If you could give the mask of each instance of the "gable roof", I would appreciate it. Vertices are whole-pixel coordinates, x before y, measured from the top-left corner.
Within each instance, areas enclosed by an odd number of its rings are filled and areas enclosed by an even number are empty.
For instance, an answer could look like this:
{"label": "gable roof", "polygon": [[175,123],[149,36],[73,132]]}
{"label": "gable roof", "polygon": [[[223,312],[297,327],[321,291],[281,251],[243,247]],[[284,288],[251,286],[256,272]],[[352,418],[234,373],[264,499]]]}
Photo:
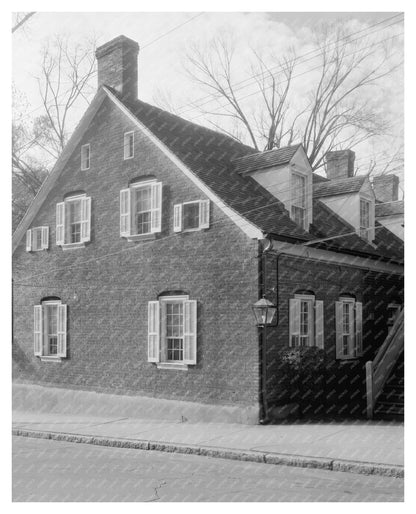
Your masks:
{"label": "gable roof", "polygon": [[376,218],[395,215],[404,215],[404,201],[393,201],[395,202],[381,203],[375,205],[375,214]]}
{"label": "gable roof", "polygon": [[262,152],[251,153],[242,157],[238,157],[233,160],[234,170],[238,173],[242,174],[257,170],[284,165],[289,163],[295,154],[302,145],[300,144]]}
{"label": "gable roof", "polygon": [[313,198],[319,198],[327,196],[334,196],[338,195],[358,193],[363,185],[367,177],[364,174],[359,176],[351,177],[340,179],[335,179],[327,181],[321,181],[318,183],[314,183],[313,190]]}

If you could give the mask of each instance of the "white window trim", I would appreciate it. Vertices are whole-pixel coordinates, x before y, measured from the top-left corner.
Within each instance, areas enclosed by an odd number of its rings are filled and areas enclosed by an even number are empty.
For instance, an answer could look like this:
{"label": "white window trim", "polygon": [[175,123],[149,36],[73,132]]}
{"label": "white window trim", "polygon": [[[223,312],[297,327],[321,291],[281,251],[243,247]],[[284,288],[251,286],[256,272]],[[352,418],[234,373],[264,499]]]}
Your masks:
{"label": "white window trim", "polygon": [[[86,245],[91,241],[82,241],[74,243],[64,243],[59,245],[64,251],[82,248],[86,247]],[[84,198],[88,198],[86,193],[80,194],[64,198],[63,203],[65,204],[82,200]],[[66,217],[65,215],[64,230],[64,238],[65,238],[67,227],[66,223],[67,223]],[[89,221],[91,225],[91,216]],[[91,231],[91,226],[90,229]]]}
{"label": "white window trim", "polygon": [[[151,231],[146,233],[140,234],[135,234],[131,233],[133,224],[133,199],[130,193],[129,215],[130,221],[130,234],[119,235],[124,238],[130,242],[145,240],[151,240],[156,239],[160,231]],[[126,190],[129,189],[131,193],[136,189],[152,186],[154,184],[160,184],[162,189],[162,181],[155,179],[137,182],[130,184]],[[162,195],[160,210],[160,216],[162,216],[162,207],[163,197]],[[153,210],[151,210],[151,226],[152,224]]]}
{"label": "white window trim", "polygon": [[[31,241],[30,250],[27,250],[27,252],[38,252],[46,250],[50,249],[49,248],[49,227],[47,226],[36,226],[38,227],[33,227],[29,229],[27,229],[31,231]],[[43,233],[45,229],[47,229],[48,235],[48,246],[46,247],[42,247],[42,240],[41,243],[41,247],[39,248],[34,248],[34,243],[35,239],[34,234],[35,231],[40,231],[41,233],[41,241],[43,237]]]}
{"label": "white window trim", "polygon": [[[324,324],[324,302],[321,300],[317,300],[315,295],[311,295],[298,293],[292,297],[289,302],[289,347],[295,348],[310,347],[316,347],[323,350],[325,346],[325,340],[324,335],[325,331]],[[293,336],[298,336],[300,341],[300,328],[301,318],[300,320],[301,311],[298,312],[299,319],[298,323],[293,323],[298,326],[296,331],[292,332],[292,322],[297,320],[295,316],[294,321],[291,316],[296,312],[295,308],[292,315],[292,300],[296,300],[308,302],[309,307],[308,310],[309,317],[308,322],[308,344],[304,346],[299,344],[297,345],[292,343]],[[301,305],[297,308],[301,309]]]}
{"label": "white window trim", "polygon": [[[91,159],[91,149],[90,144],[85,144],[81,146],[81,171],[85,171],[90,169]],[[84,164],[83,159],[83,150],[84,148],[88,148],[88,167],[86,167],[82,164]]]}
{"label": "white window trim", "polygon": [[[64,359],[63,357],[56,355],[46,355],[48,354],[39,356],[39,358],[41,362],[50,363],[58,363],[63,361]],[[45,300],[47,301],[42,301],[40,305],[44,306],[51,305],[62,305],[62,300]],[[45,335],[43,326],[43,322],[42,325],[42,344],[44,347],[44,339]]]}
{"label": "white window trim", "polygon": [[305,181],[305,196],[304,219],[304,225],[300,227],[307,231],[308,231],[310,222],[308,208],[309,210],[308,199],[310,192],[308,182],[308,177],[309,179],[308,173],[304,172],[297,168],[296,170],[290,169],[290,207],[289,214],[292,221],[295,221],[292,215],[292,207],[298,207],[297,205],[293,204],[292,199],[292,194],[294,186],[294,176],[297,175],[303,177]]}
{"label": "white window trim", "polygon": [[[123,154],[124,160],[128,160],[134,158],[134,131],[129,131],[124,133],[123,142]],[[133,145],[132,150],[133,148],[132,155],[128,156],[126,156],[126,137],[132,135],[133,137]]]}
{"label": "white window trim", "polygon": [[[338,302],[344,303],[352,305],[352,318],[354,330],[351,336],[351,343],[349,346],[349,350],[348,354],[340,354],[336,346],[336,359],[340,361],[347,361],[356,360],[360,358],[364,354],[363,345],[361,341],[361,352],[356,352],[357,345],[356,310],[356,304],[362,302],[358,302],[354,297],[343,296],[338,297]],[[335,321],[336,339],[338,340],[339,335],[337,331],[337,320],[335,316]],[[343,318],[340,323],[343,324]],[[350,322],[350,328],[351,326],[351,320]],[[341,338],[343,335],[341,333]]]}
{"label": "white window trim", "polygon": [[[179,205],[181,206],[180,213],[181,218],[180,219],[180,229],[174,231],[177,233],[183,232],[184,233],[201,231],[210,228],[209,226],[207,227],[201,226],[201,217],[199,217],[198,223],[199,223],[198,227],[185,229],[184,226],[184,208],[182,208],[186,205],[194,204],[198,204],[200,212],[201,210],[201,204],[206,201],[210,202],[208,201],[210,200],[199,199],[197,200],[189,201],[180,203],[175,205],[174,207]],[[209,212],[210,210],[210,205],[209,207]]]}

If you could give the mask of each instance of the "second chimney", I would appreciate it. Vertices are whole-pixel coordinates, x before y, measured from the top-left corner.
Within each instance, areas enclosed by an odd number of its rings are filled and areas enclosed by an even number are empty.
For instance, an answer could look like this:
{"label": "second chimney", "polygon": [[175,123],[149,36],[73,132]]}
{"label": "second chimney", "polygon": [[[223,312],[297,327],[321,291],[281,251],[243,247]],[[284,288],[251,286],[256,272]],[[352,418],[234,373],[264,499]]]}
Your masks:
{"label": "second chimney", "polygon": [[325,157],[326,159],[326,170],[327,178],[331,180],[352,177],[354,176],[354,168],[355,154],[352,150],[346,149],[348,150],[331,151],[326,153]]}
{"label": "second chimney", "polygon": [[105,85],[111,87],[121,94],[127,100],[137,100],[138,66],[137,60],[139,49],[138,43],[122,35],[114,39],[97,48],[96,53],[98,72],[98,87]]}

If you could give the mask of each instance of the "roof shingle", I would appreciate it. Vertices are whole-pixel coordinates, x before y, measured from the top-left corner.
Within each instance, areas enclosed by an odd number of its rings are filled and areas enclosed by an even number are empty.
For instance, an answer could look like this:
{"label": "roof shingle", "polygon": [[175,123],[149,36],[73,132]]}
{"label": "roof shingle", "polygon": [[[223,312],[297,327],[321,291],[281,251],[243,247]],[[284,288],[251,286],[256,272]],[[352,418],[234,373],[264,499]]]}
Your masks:
{"label": "roof shingle", "polygon": [[350,194],[359,192],[366,179],[366,176],[362,175],[360,176],[352,177],[341,179],[331,180],[323,182],[315,183],[313,189],[313,194],[314,198],[319,198],[327,196],[332,196],[346,194]]}
{"label": "roof shingle", "polygon": [[285,165],[290,162],[296,152],[301,145],[301,144],[260,152],[250,154],[234,159],[234,170],[238,173],[242,174],[261,169]]}
{"label": "roof shingle", "polygon": [[404,215],[404,201],[394,201],[396,202],[381,203],[375,205],[375,214],[377,218],[394,215]]}

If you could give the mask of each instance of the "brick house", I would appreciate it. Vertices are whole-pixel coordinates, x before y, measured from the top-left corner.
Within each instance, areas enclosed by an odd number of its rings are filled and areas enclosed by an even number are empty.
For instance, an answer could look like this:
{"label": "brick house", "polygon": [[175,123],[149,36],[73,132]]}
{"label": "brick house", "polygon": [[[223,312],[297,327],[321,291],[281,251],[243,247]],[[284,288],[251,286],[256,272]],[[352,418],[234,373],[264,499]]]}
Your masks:
{"label": "brick house", "polygon": [[[315,415],[364,415],[364,363],[375,354],[387,335],[388,305],[403,303],[403,255],[401,241],[385,227],[374,225],[374,201],[371,187],[361,177],[346,187],[339,176],[328,180],[314,174],[301,144],[261,153],[226,136],[182,119],[137,99],[137,43],[121,36],[97,49],[99,89],[63,152],[13,236],[13,378],[36,384],[192,402],[196,405],[238,408],[243,422],[255,422],[299,401],[298,387],[282,370],[290,359],[290,350],[318,349],[324,363],[315,391]],[[273,324],[265,332],[256,326],[252,306],[262,295],[278,307]],[[348,216],[351,194],[369,202],[358,223]],[[321,190],[326,188],[343,200],[331,204]],[[334,165],[341,171],[346,159],[338,156]]]}

